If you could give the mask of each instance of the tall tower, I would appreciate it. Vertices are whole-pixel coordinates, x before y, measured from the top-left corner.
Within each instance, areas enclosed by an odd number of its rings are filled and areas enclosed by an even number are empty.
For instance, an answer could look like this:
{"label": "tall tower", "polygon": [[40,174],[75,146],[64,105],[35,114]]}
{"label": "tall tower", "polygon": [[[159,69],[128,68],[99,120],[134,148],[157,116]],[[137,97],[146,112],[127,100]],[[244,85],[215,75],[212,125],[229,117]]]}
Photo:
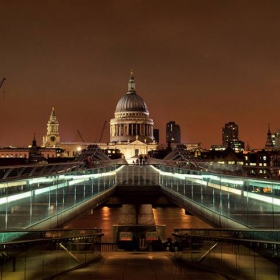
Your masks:
{"label": "tall tower", "polygon": [[59,125],[53,106],[50,116],[50,118],[47,124],[47,135],[43,137],[43,146],[48,147],[56,147],[58,143],[60,143],[59,129]]}
{"label": "tall tower", "polygon": [[177,144],[181,143],[181,130],[179,125],[174,122],[176,121],[171,121],[166,124],[166,143],[177,143]]}
{"label": "tall tower", "polygon": [[272,139],[272,135],[270,131],[270,123],[268,126],[267,138],[265,146],[265,150],[270,151],[272,151],[274,149],[274,145]]}
{"label": "tall tower", "polygon": [[224,128],[222,130],[222,141],[223,145],[228,145],[229,142],[235,142],[239,141],[238,136],[238,125],[233,122],[228,122],[230,123],[226,123]]}

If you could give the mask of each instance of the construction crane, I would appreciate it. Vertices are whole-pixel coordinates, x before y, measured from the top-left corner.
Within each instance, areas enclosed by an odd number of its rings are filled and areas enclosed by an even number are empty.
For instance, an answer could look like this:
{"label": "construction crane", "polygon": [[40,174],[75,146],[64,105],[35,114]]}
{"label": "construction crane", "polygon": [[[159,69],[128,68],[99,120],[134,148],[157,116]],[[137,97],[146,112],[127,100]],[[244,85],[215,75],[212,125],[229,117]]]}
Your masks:
{"label": "construction crane", "polygon": [[85,142],[79,130],[77,130],[77,132],[83,143],[84,142]]}
{"label": "construction crane", "polygon": [[[3,78],[0,82],[0,90],[3,84],[6,79],[7,78]],[[5,100],[5,89],[4,87],[3,94],[3,100]]]}
{"label": "construction crane", "polygon": [[3,78],[0,82],[0,88],[1,88],[3,84],[6,79],[7,78]]}
{"label": "construction crane", "polygon": [[99,143],[101,143],[102,138],[104,131],[105,130],[107,121],[105,120],[101,133],[99,140],[98,144]]}

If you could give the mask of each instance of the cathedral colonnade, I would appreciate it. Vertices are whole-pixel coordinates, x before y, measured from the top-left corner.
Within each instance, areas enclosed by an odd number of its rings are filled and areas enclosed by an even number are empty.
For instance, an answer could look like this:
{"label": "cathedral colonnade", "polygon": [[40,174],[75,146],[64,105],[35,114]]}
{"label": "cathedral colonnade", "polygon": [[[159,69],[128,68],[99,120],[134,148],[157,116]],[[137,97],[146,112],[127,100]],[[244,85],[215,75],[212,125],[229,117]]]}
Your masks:
{"label": "cathedral colonnade", "polygon": [[116,124],[111,126],[111,135],[114,136],[126,136],[124,135],[130,136],[134,136],[138,135],[140,136],[142,135],[151,137],[153,134],[153,126],[148,124]]}

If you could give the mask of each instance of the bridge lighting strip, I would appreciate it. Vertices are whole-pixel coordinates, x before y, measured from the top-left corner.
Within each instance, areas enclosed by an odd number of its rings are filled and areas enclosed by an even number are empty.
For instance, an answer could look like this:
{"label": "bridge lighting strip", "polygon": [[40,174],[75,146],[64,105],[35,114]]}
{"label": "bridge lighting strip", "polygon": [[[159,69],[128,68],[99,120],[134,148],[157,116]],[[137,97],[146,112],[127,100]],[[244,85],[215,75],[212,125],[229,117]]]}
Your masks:
{"label": "bridge lighting strip", "polygon": [[30,185],[34,184],[41,183],[49,182],[54,180],[54,178],[42,177],[44,178],[39,177],[41,178],[35,178],[29,179],[27,180],[29,184]]}
{"label": "bridge lighting strip", "polygon": [[[265,196],[245,191],[243,191],[243,196],[275,205],[280,205],[280,199]],[[242,190],[229,187],[220,185],[213,183],[205,181],[202,181],[204,185],[206,184],[207,186],[218,189],[238,195],[242,196]],[[238,185],[244,185],[244,181],[240,180],[234,180],[218,177],[220,176],[212,175],[202,175],[202,177],[208,178],[226,183],[232,183]],[[250,180],[249,178],[249,185],[251,181],[253,183],[258,183],[260,186],[265,187],[269,184],[267,181],[262,181]],[[176,174],[167,172],[164,172],[159,170],[153,166],[152,167],[162,175],[171,176],[176,177]],[[187,177],[186,175],[189,177],[192,175],[186,174],[185,175],[181,174],[177,174],[178,178],[182,178]],[[274,185],[277,184],[280,188],[280,184],[275,182],[271,182],[269,183]],[[191,180],[195,182],[201,183],[200,182],[200,180]],[[198,177],[197,175],[194,176]]]}
{"label": "bridge lighting strip", "polygon": [[188,177],[187,179],[187,177],[185,178],[188,182],[189,181],[199,184],[206,186],[207,186],[207,182],[203,180],[195,178]]}
{"label": "bridge lighting strip", "polygon": [[[240,180],[236,180],[225,178],[220,177],[215,175],[206,175],[208,176],[202,175],[189,174],[173,173],[167,172],[159,170],[155,168],[153,169],[155,169],[162,175],[175,177],[181,179],[197,179],[195,180],[191,180],[191,181],[202,184],[203,185],[207,185],[207,183],[203,178],[210,178],[213,180],[220,181],[220,182],[233,184],[240,185],[244,185],[244,181]],[[229,188],[225,186],[220,186],[225,188]],[[233,192],[235,192],[234,190]],[[202,178],[202,181],[201,179]]]}
{"label": "bridge lighting strip", "polygon": [[69,186],[70,186],[80,183],[87,181],[89,181],[89,179],[77,179],[69,182]]}
{"label": "bridge lighting strip", "polygon": [[215,180],[219,181],[220,179],[220,177],[216,175],[202,175],[203,178],[208,179]]}
{"label": "bridge lighting strip", "polygon": [[200,184],[205,185],[208,183],[201,179],[203,175],[189,174],[174,173],[163,171],[162,171],[158,169],[153,166],[151,167],[156,170],[159,174],[165,176],[174,177],[179,179],[192,181]]}
{"label": "bridge lighting strip", "polygon": [[280,185],[280,183],[278,182],[265,180],[261,180],[249,179],[250,182],[268,184],[275,184]]}
{"label": "bridge lighting strip", "polygon": [[109,172],[96,174],[76,175],[57,175],[57,174],[53,176],[57,176],[55,177],[51,176],[42,178],[33,178],[24,180],[16,181],[12,181],[1,183],[0,184],[0,188],[7,188],[11,187],[20,186],[31,185],[41,183],[53,182],[58,180],[72,180],[78,178],[97,178],[105,176],[111,176],[116,174],[116,171],[111,171]]}
{"label": "bridge lighting strip", "polygon": [[123,165],[114,171],[117,173],[120,172],[125,166],[126,165]]}
{"label": "bridge lighting strip", "polygon": [[226,183],[234,184],[238,185],[242,185],[243,186],[244,185],[244,181],[240,180],[229,179],[225,178],[221,178],[221,182]]}
{"label": "bridge lighting strip", "polygon": [[229,187],[220,185],[213,183],[210,182],[206,185],[209,187],[210,187],[220,190],[231,193],[238,195],[240,195],[241,196],[242,194],[242,190]]}
{"label": "bridge lighting strip", "polygon": [[206,175],[195,175],[185,174],[173,173],[165,172],[155,169],[162,175],[170,176],[178,178],[183,179],[184,179],[200,184],[227,192],[229,192],[238,195],[242,196],[242,190],[233,188],[231,187],[220,185],[203,180],[204,177],[205,178],[209,178],[225,183],[229,183],[239,185],[243,185],[245,181],[239,180],[235,180],[224,178],[214,175],[204,176]]}
{"label": "bridge lighting strip", "polygon": [[249,186],[256,187],[267,188],[280,189],[280,184],[276,182],[273,182],[269,181],[271,182],[255,181],[249,181]]}
{"label": "bridge lighting strip", "polygon": [[[85,179],[94,178],[105,177],[109,176],[116,175],[116,171],[114,170],[115,171],[111,171],[104,173],[91,174],[81,175],[58,175],[59,179],[68,179],[69,181],[69,177],[71,179],[77,180],[75,179]],[[60,177],[61,176],[63,177]]]}
{"label": "bridge lighting strip", "polygon": [[18,194],[6,197],[0,198],[0,205],[3,204],[4,204],[15,201],[25,198],[27,198],[31,196],[31,191],[26,192],[21,194]]}
{"label": "bridge lighting strip", "polygon": [[214,175],[202,175],[203,178],[212,180],[216,181],[220,181],[220,182],[233,184],[240,185],[244,185],[244,181],[242,180],[237,180],[225,178]]}
{"label": "bridge lighting strip", "polygon": [[192,181],[196,183],[201,184],[205,186],[213,188],[227,192],[231,193],[242,196],[242,190],[226,186],[225,186],[218,184],[213,183],[202,180],[197,180],[193,179],[195,180],[190,180],[188,181]]}
{"label": "bridge lighting strip", "polygon": [[199,180],[202,176],[201,175],[189,174],[174,173],[163,171],[160,170],[153,166],[151,166],[152,168],[160,174],[162,175],[174,177],[181,179],[185,179],[186,177],[195,178],[199,178]]}
{"label": "bridge lighting strip", "polygon": [[245,191],[243,193],[244,197],[248,197],[253,199],[265,202],[270,204],[277,205],[279,206],[280,204],[280,199],[266,196],[261,195]]}
{"label": "bridge lighting strip", "polygon": [[[41,194],[58,189],[62,188],[68,185],[68,182],[64,182],[59,184],[42,188],[40,189],[34,190],[34,192],[30,191],[5,197],[0,198],[0,205],[1,205],[15,201],[30,197],[33,195],[37,195]],[[117,173],[114,171],[104,173],[96,174],[81,175],[73,176],[67,178],[68,176],[63,175],[59,175],[58,177],[59,179],[70,180],[78,177],[79,179],[74,180],[69,182],[69,185],[73,185],[76,183],[84,182],[89,180],[89,178],[96,178],[110,176],[114,175]],[[20,181],[22,186],[22,184],[24,182],[26,185],[28,180],[28,182],[33,180],[33,184],[35,180],[31,179],[28,179],[25,181]],[[44,182],[55,181],[58,179],[54,178],[51,180],[40,181],[40,182]],[[5,184],[7,183],[2,183],[0,186]],[[38,181],[35,182],[38,183]]]}
{"label": "bridge lighting strip", "polygon": [[63,182],[65,183],[60,183],[60,184],[47,187],[39,189],[34,191],[35,195],[37,195],[51,191],[62,188],[66,186],[67,186],[67,182]]}

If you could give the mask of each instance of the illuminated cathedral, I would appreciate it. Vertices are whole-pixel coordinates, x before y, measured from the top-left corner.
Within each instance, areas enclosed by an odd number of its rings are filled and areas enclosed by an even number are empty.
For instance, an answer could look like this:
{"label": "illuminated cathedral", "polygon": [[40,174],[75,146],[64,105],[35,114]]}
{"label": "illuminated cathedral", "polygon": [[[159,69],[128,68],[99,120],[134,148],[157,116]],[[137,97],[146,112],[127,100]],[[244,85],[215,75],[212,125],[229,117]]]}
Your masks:
{"label": "illuminated cathedral", "polygon": [[153,127],[154,123],[152,119],[149,118],[149,113],[147,105],[143,99],[137,94],[133,72],[131,71],[129,80],[127,93],[123,96],[120,99],[117,103],[113,118],[110,121],[110,142],[108,143],[71,142],[61,142],[58,128],[59,124],[53,107],[47,126],[47,134],[43,138],[43,147],[59,147],[65,150],[65,156],[75,156],[80,151],[87,148],[88,145],[96,144],[102,149],[118,150],[122,153],[126,160],[130,163],[141,155],[143,156],[148,155],[148,152],[157,149],[157,144],[154,139],[153,132]]}

